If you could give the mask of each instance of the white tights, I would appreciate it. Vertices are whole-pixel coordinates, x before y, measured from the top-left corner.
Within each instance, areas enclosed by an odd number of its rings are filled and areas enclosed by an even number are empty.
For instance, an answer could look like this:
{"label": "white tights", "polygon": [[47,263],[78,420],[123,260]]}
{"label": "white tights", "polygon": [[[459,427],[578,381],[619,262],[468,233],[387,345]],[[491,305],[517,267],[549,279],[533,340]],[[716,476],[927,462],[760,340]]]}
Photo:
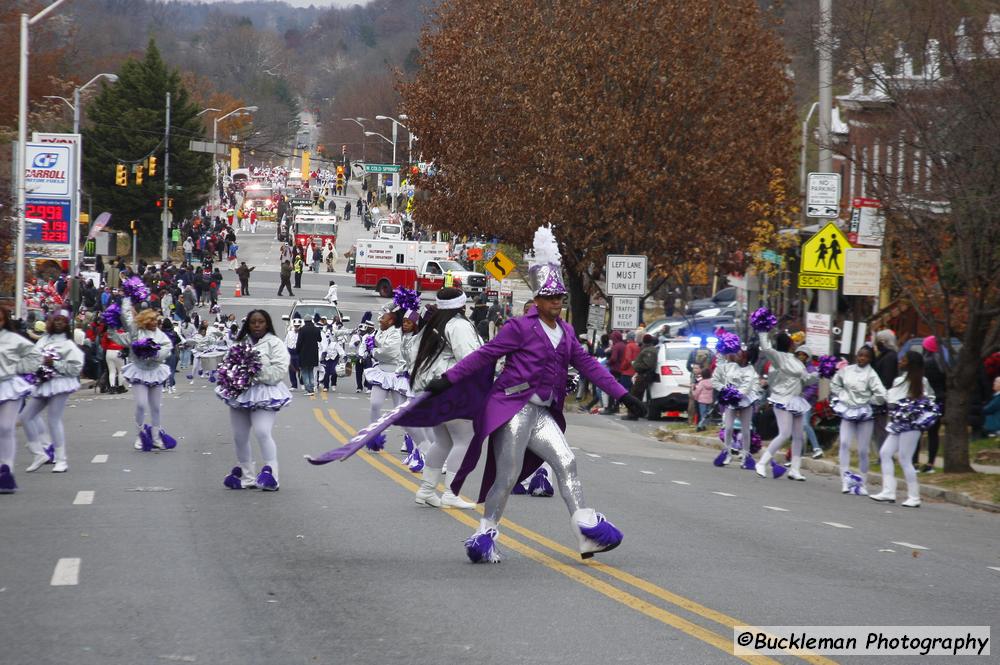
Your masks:
{"label": "white tights", "polygon": [[135,421],[138,429],[142,429],[145,419],[145,412],[149,410],[151,425],[154,432],[161,428],[160,413],[160,409],[162,397],[162,391],[161,386],[149,386],[139,383],[134,383],[132,386],[132,391],[135,403]]}
{"label": "white tights", "polygon": [[725,430],[725,440],[723,443],[724,450],[729,450],[732,445],[734,437],[734,433],[733,426],[738,413],[741,425],[741,439],[743,443],[743,453],[750,454],[750,434],[752,429],[753,409],[753,405],[742,408],[726,407],[723,417],[723,422]]}
{"label": "white tights", "polygon": [[[370,397],[370,424],[382,417],[382,408],[387,400],[393,409],[403,403],[406,398],[397,391],[388,391],[378,386],[372,386]],[[404,431],[408,433],[416,446],[423,446],[422,450],[426,455],[428,444],[431,440],[431,428],[404,427]]]}
{"label": "white tights", "polygon": [[873,433],[874,425],[874,420],[857,421],[841,420],[840,427],[840,436],[839,459],[841,476],[850,469],[850,447],[852,440],[856,442],[859,460],[859,468],[862,478],[869,472],[869,455],[870,441]]}
{"label": "white tights", "polygon": [[113,388],[120,385],[124,387],[126,380],[122,374],[122,370],[124,366],[124,359],[120,356],[120,352],[116,350],[108,350],[106,354],[106,362],[108,370],[108,380],[109,386]]}
{"label": "white tights", "polygon": [[241,467],[253,469],[253,458],[250,441],[251,430],[256,439],[260,450],[262,465],[271,465],[273,476],[278,477],[277,452],[277,447],[272,435],[272,431],[278,412],[267,410],[253,410],[237,408],[230,408],[230,419],[233,432],[237,460]]}
{"label": "white tights", "polygon": [[22,399],[14,399],[0,402],[0,464],[7,464],[13,471],[16,447],[16,423]]}
{"label": "white tights", "polygon": [[772,441],[766,451],[762,461],[770,460],[790,437],[792,441],[792,467],[797,470],[800,464],[804,434],[804,419],[803,414],[796,415],[784,409],[775,408],[774,412],[776,417],[779,433]]}
{"label": "white tights", "polygon": [[474,433],[472,420],[453,420],[433,427],[433,441],[426,453],[426,466],[431,469],[439,469],[446,464],[450,473],[458,472]]}
{"label": "white tights", "polygon": [[54,445],[56,461],[66,461],[66,446],[63,416],[70,394],[70,392],[49,397],[29,397],[20,417],[29,443],[33,450],[40,445],[43,432],[43,427],[41,419],[41,412],[47,409],[47,419],[48,429]]}
{"label": "white tights", "polygon": [[908,498],[919,499],[920,495],[918,477],[912,461],[914,451],[918,446],[921,435],[920,430],[914,430],[901,433],[889,433],[880,450],[880,456],[883,480],[883,492],[895,494],[896,488],[896,478],[894,472],[893,455],[898,452],[898,457],[907,485]]}

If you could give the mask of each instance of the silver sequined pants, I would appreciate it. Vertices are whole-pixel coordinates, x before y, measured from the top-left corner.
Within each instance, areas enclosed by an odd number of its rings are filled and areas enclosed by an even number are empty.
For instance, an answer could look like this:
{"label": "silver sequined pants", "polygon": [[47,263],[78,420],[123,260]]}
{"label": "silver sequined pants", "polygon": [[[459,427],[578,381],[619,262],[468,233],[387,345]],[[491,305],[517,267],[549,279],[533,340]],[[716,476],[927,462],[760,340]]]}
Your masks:
{"label": "silver sequined pants", "polygon": [[571,515],[584,506],[581,483],[577,474],[575,457],[558,425],[546,407],[528,403],[506,424],[496,431],[493,448],[496,458],[496,478],[485,499],[484,517],[499,524],[508,499],[522,467],[526,451],[530,450],[549,464],[553,471],[561,494]]}

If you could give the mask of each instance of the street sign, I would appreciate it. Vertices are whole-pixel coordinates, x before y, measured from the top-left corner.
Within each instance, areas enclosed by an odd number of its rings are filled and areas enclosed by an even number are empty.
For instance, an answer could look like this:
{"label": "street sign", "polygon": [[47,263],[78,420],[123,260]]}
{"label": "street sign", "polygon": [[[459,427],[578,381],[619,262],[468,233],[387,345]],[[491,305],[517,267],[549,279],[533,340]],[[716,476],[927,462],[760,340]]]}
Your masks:
{"label": "street sign", "polygon": [[496,280],[501,281],[511,273],[515,269],[515,264],[501,252],[497,251],[490,260],[489,259],[483,266]]}
{"label": "street sign", "polygon": [[845,255],[845,270],[843,284],[843,295],[872,296],[878,296],[879,292],[881,268],[881,249],[869,249],[849,248]]}
{"label": "street sign", "polygon": [[806,312],[806,339],[805,348],[814,356],[820,356],[830,354],[831,334],[831,315],[813,312]]}
{"label": "street sign", "polygon": [[27,143],[25,147],[25,188],[32,197],[70,197],[73,192],[73,175],[75,171],[74,151],[75,145],[71,144],[58,145],[50,144]]}
{"label": "street sign", "polygon": [[839,213],[840,189],[840,175],[836,173],[808,173],[806,208],[807,217],[836,218]]}
{"label": "street sign", "polygon": [[591,304],[588,312],[587,327],[589,330],[602,331],[605,329],[605,324],[607,308],[606,306],[602,305]]}
{"label": "street sign", "polygon": [[760,252],[759,256],[761,260],[771,263],[775,265],[781,266],[783,262],[783,257],[778,253],[769,249],[767,249]]}
{"label": "street sign", "polygon": [[807,273],[799,273],[797,285],[799,289],[807,289],[836,290],[838,286],[838,277],[834,275]]}
{"label": "street sign", "polygon": [[208,153],[214,153],[218,155],[229,155],[229,151],[230,147],[228,143],[221,143],[215,144],[211,142],[191,140],[189,143],[189,151]]}
{"label": "street sign", "polygon": [[627,296],[640,297],[645,294],[647,282],[647,257],[642,255],[608,255],[606,259],[606,280],[605,295],[612,296]]}
{"label": "street sign", "polygon": [[612,303],[611,326],[612,330],[635,330],[639,324],[639,297],[632,297],[619,296],[612,298]]}
{"label": "street sign", "polygon": [[857,197],[852,200],[852,212],[849,239],[853,244],[877,247],[881,247],[884,240],[885,220],[881,210],[881,204],[879,200]]}
{"label": "street sign", "polygon": [[843,263],[843,252],[851,246],[847,238],[834,222],[829,222],[824,227],[805,242],[802,247],[800,272],[843,276],[844,272]]}
{"label": "street sign", "polygon": [[364,169],[366,173],[396,173],[401,170],[401,166],[393,164],[365,164]]}

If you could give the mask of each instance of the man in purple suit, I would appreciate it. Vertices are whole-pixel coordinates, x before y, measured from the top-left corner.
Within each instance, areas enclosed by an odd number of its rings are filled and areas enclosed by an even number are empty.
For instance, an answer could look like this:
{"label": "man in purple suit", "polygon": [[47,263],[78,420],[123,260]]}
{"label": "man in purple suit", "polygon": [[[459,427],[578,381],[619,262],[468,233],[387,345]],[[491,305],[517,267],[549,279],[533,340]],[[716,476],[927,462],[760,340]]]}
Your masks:
{"label": "man in purple suit", "polygon": [[573,366],[588,380],[628,407],[632,413],[645,414],[643,404],[631,395],[580,345],[571,326],[560,318],[566,290],[561,278],[559,253],[550,229],[542,226],[535,235],[535,265],[528,270],[534,293],[534,304],[524,316],[509,320],[493,339],[426,386],[428,391],[438,395],[456,384],[473,384],[501,358],[506,357],[504,369],[494,382],[475,418],[475,437],[451,487],[457,494],[467,474],[476,467],[484,440],[490,439],[479,501],[486,503],[479,529],[465,543],[467,555],[474,562],[499,562],[500,556],[495,544],[504,508],[515,483],[524,480],[545,461],[552,467],[561,493],[571,514],[571,525],[578,538],[582,558],[616,548],[622,540],[622,533],[595,510],[585,507],[574,456],[564,436],[565,422],[563,411],[569,365]]}

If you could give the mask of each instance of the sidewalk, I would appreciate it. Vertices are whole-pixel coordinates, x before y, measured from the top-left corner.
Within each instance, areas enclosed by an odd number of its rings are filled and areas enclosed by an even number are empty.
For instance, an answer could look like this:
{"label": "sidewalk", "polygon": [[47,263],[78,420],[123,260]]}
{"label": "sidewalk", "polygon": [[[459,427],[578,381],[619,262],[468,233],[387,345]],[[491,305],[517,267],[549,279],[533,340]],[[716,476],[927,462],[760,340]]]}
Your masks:
{"label": "sidewalk", "polygon": [[[923,498],[941,500],[955,504],[996,513],[1000,513],[1000,504],[973,498],[965,493],[936,486],[927,483],[928,476],[924,475],[920,479],[920,491]],[[720,450],[720,445],[718,437],[679,431],[662,425],[658,431],[657,438],[664,441],[700,446]],[[839,476],[839,464],[827,459],[813,459],[807,456],[802,458],[802,467],[814,473]],[[867,484],[881,486],[881,474],[869,472],[867,479]],[[974,465],[974,469],[983,473],[996,474],[1000,473],[1000,468]]]}

